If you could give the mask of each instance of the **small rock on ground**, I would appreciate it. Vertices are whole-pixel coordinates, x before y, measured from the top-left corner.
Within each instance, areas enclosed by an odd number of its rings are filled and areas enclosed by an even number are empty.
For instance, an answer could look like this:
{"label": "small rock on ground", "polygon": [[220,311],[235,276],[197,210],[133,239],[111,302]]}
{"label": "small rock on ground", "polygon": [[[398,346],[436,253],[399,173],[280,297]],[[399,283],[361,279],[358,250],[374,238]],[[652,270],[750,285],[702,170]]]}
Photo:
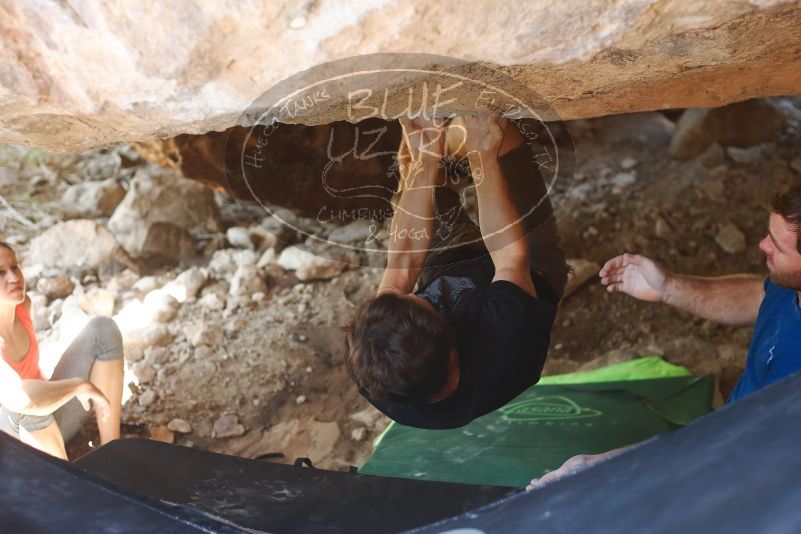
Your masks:
{"label": "small rock on ground", "polygon": [[245,429],[243,425],[239,423],[238,415],[234,414],[222,414],[214,423],[212,431],[212,437],[219,438],[224,438],[241,436],[245,433]]}
{"label": "small rock on ground", "polygon": [[720,247],[726,252],[730,254],[740,253],[746,251],[747,247],[746,237],[744,233],[731,222],[726,222],[720,226],[715,236],[715,240]]}
{"label": "small rock on ground", "polygon": [[167,426],[168,429],[173,432],[184,434],[190,433],[192,430],[190,423],[183,419],[175,418],[170,421]]}

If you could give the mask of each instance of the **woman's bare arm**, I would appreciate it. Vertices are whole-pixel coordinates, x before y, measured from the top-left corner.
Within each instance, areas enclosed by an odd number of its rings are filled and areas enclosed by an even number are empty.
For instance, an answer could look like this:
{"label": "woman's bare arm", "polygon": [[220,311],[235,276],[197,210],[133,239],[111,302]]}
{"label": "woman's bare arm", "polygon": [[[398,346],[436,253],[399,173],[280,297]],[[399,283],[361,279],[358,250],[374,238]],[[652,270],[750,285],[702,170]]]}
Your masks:
{"label": "woman's bare arm", "polygon": [[99,410],[105,411],[108,406],[108,402],[99,390],[88,381],[80,378],[74,378],[54,381],[21,379],[13,369],[0,359],[0,404],[11,411],[29,415],[42,416],[51,414],[65,404],[74,397],[78,397],[85,409],[89,409],[89,400],[93,401]]}

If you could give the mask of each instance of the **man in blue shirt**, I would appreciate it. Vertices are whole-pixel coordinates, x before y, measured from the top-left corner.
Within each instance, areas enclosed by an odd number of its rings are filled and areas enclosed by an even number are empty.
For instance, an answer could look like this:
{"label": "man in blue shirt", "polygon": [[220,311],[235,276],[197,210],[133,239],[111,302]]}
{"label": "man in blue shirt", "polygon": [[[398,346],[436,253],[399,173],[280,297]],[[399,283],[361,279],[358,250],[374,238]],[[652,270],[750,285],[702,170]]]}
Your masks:
{"label": "man in blue shirt", "polygon": [[768,232],[758,245],[765,255],[769,275],[766,279],[758,275],[735,275],[719,277],[697,277],[670,273],[648,258],[636,255],[625,254],[608,261],[600,272],[601,280],[609,292],[622,292],[641,300],[663,302],[706,319],[729,325],[755,325],[744,372],[728,400],[732,402],[785,377],[801,369],[801,309],[798,304],[801,293],[801,241],[799,237],[799,224],[801,220],[801,183],[777,192],[773,200]]}
{"label": "man in blue shirt", "polygon": [[[650,259],[639,255],[625,254],[609,260],[600,271],[601,281],[611,293],[625,293],[640,300],[665,303],[706,319],[729,325],[755,325],[743,374],[726,402],[731,403],[796,372],[801,370],[801,234],[801,183],[777,191],[772,202],[768,233],[758,244],[765,256],[769,277],[745,274],[717,277],[699,277],[670,273]],[[582,455],[569,459],[563,466],[539,479],[533,480],[530,489],[558,479],[617,452],[611,451],[597,455]]]}

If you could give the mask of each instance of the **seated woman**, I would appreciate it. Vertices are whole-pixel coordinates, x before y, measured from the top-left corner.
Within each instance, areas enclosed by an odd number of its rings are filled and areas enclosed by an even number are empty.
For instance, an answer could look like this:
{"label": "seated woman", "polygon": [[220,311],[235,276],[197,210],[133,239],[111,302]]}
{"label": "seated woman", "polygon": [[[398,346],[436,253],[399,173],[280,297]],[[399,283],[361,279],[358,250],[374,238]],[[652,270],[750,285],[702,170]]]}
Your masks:
{"label": "seated woman", "polygon": [[101,444],[119,438],[123,368],[123,351],[121,334],[113,320],[107,317],[95,317],[77,336],[61,357],[50,380],[44,378],[39,368],[39,350],[30,314],[31,301],[25,294],[25,282],[14,251],[8,244],[0,241],[0,374],[0,429],[29,445],[62,459],[67,459],[65,443],[80,430],[89,415],[90,400],[96,410]]}

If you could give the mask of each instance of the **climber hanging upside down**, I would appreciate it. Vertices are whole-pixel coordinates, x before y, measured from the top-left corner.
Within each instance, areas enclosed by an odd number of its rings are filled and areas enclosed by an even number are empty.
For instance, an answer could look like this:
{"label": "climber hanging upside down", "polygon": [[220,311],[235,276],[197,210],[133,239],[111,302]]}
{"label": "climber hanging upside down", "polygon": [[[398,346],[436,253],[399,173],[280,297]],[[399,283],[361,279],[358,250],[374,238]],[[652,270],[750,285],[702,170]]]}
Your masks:
{"label": "climber hanging upside down", "polygon": [[[552,325],[568,272],[546,190],[530,150],[514,124],[496,114],[488,117],[456,117],[447,124],[429,120],[401,121],[404,136],[398,156],[402,189],[391,224],[387,266],[375,297],[361,307],[346,330],[346,365],[361,394],[382,412],[401,424],[423,428],[456,428],[498,408],[538,381],[546,358]],[[446,157],[467,159],[478,199],[478,226],[468,216],[457,192],[447,185],[448,177],[442,160]]]}

